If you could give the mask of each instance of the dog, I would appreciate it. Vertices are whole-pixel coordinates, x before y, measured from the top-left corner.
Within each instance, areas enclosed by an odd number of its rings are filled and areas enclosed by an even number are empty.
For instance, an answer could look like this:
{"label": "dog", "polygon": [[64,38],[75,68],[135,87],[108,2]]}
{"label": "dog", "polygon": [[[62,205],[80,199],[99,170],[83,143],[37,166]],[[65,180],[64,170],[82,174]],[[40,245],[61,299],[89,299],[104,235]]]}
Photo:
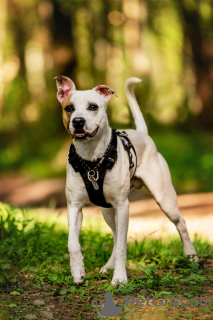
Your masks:
{"label": "dog", "polygon": [[[107,116],[107,105],[115,91],[110,87],[103,85],[97,86],[91,90],[80,91],[75,89],[75,85],[70,78],[63,76],[55,77],[57,88],[57,98],[62,106],[62,112],[63,124],[71,135],[72,141],[70,152],[67,162],[66,193],[68,212],[68,225],[69,229],[68,246],[70,257],[71,274],[75,283],[82,283],[85,275],[85,269],[79,241],[79,235],[82,224],[82,207],[93,198],[95,202],[102,198],[104,204],[102,209],[103,217],[112,230],[114,239],[114,245],[112,253],[108,261],[101,269],[100,273],[107,273],[110,269],[114,269],[112,284],[127,282],[126,264],[127,236],[129,216],[129,206],[128,195],[131,188],[140,189],[144,186],[149,190],[162,210],[175,225],[182,241],[184,255],[193,256],[197,254],[190,240],[185,222],[178,209],[177,196],[172,184],[170,172],[167,164],[162,155],[158,152],[152,139],[148,134],[148,130],[134,94],[133,86],[141,82],[139,78],[128,78],[125,85],[127,99],[135,122],[136,130],[130,129],[118,134],[110,128]],[[104,176],[101,184],[99,174],[100,162],[108,161]],[[116,146],[111,147],[113,134]],[[112,151],[110,155],[106,155],[109,149]],[[96,192],[100,192],[100,196],[95,196]],[[81,164],[81,170],[77,167]],[[91,167],[94,162],[95,166]]]}

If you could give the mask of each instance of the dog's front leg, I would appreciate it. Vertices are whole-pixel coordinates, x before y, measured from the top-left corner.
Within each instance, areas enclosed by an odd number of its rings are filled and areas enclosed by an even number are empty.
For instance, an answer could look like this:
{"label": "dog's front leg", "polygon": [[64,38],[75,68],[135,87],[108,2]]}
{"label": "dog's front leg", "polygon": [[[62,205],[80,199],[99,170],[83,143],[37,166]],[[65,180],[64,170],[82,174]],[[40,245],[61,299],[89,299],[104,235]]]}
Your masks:
{"label": "dog's front leg", "polygon": [[73,277],[74,282],[77,283],[82,283],[85,275],[85,271],[84,267],[83,258],[79,241],[79,234],[81,229],[82,221],[82,209],[77,206],[68,203],[68,223],[69,233],[68,244],[68,248],[70,255],[70,261],[71,273]]}
{"label": "dog's front leg", "polygon": [[116,222],[117,238],[115,256],[115,268],[112,281],[112,284],[116,284],[118,282],[127,282],[126,265],[127,243],[127,233],[128,229],[129,213],[129,202],[127,198],[124,202],[119,204],[114,207],[115,209],[115,218]]}

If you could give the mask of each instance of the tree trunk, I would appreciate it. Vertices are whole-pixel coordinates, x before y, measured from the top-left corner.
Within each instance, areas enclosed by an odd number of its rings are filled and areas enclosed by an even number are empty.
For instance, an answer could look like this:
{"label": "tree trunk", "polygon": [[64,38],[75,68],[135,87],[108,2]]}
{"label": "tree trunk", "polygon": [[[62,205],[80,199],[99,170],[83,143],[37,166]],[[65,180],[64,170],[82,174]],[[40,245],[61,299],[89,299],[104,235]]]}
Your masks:
{"label": "tree trunk", "polygon": [[202,20],[199,13],[198,7],[193,9],[192,8],[188,8],[184,5],[184,1],[177,1],[183,21],[184,29],[185,41],[189,41],[191,45],[191,59],[194,66],[194,70],[196,78],[196,91],[202,103],[202,109],[200,115],[198,116],[199,124],[202,128],[208,129],[212,129],[213,125],[213,47],[212,43],[209,38],[210,31],[209,29],[209,34],[203,31]]}

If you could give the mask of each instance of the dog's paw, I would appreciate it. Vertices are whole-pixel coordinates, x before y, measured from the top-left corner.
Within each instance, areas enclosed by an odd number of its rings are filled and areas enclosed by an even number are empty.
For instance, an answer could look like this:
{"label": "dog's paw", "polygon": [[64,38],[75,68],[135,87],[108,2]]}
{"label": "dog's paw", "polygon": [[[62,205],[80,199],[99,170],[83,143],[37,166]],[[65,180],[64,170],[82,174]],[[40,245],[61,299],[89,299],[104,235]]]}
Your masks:
{"label": "dog's paw", "polygon": [[123,265],[118,265],[117,268],[115,268],[113,276],[111,283],[112,285],[116,285],[118,283],[126,283],[127,281],[127,276],[126,267]]}
{"label": "dog's paw", "polygon": [[118,273],[114,272],[113,278],[111,282],[113,284],[111,285],[116,285],[118,283],[125,283],[127,282],[127,278],[126,269],[124,272],[120,272]]}
{"label": "dog's paw", "polygon": [[197,257],[197,253],[193,247],[191,250],[184,250],[184,255],[189,257],[190,259],[190,261],[194,262],[198,262],[199,260],[198,255]]}
{"label": "dog's paw", "polygon": [[72,272],[72,275],[74,283],[79,284],[83,282],[84,280],[84,278],[86,274],[84,270],[81,271],[81,270],[76,271],[78,272],[74,271],[76,272]]}
{"label": "dog's paw", "polygon": [[82,283],[86,274],[85,271],[84,267],[80,268],[79,268],[72,266],[71,267],[71,274],[73,278],[74,283],[78,284]]}
{"label": "dog's paw", "polygon": [[127,278],[119,277],[113,277],[113,278],[111,282],[112,285],[117,285],[119,283],[127,283]]}
{"label": "dog's paw", "polygon": [[108,268],[104,266],[104,267],[101,268],[99,272],[99,273],[104,274],[108,274],[109,272],[109,268]]}
{"label": "dog's paw", "polygon": [[190,254],[192,255],[188,255],[190,259],[191,262],[195,262],[195,263],[199,262],[199,258],[198,258],[197,254]]}
{"label": "dog's paw", "polygon": [[75,284],[79,284],[83,283],[84,279],[84,276],[77,277],[72,275],[73,276],[73,280]]}

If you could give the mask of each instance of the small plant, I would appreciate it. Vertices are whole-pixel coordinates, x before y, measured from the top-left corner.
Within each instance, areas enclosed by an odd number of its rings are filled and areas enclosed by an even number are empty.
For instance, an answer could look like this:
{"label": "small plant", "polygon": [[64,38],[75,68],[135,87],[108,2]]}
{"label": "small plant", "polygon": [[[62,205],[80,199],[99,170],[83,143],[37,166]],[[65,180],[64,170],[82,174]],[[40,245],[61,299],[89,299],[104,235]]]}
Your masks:
{"label": "small plant", "polygon": [[198,274],[192,273],[191,272],[190,276],[185,279],[181,279],[182,282],[190,282],[192,284],[197,284],[201,285],[204,282],[209,280],[205,277]]}
{"label": "small plant", "polygon": [[160,285],[161,284],[161,280],[159,274],[155,271],[157,271],[157,267],[155,266],[147,266],[143,267],[139,264],[137,264],[135,265],[139,268],[137,269],[144,271],[147,276],[146,283],[146,289],[156,290]]}

